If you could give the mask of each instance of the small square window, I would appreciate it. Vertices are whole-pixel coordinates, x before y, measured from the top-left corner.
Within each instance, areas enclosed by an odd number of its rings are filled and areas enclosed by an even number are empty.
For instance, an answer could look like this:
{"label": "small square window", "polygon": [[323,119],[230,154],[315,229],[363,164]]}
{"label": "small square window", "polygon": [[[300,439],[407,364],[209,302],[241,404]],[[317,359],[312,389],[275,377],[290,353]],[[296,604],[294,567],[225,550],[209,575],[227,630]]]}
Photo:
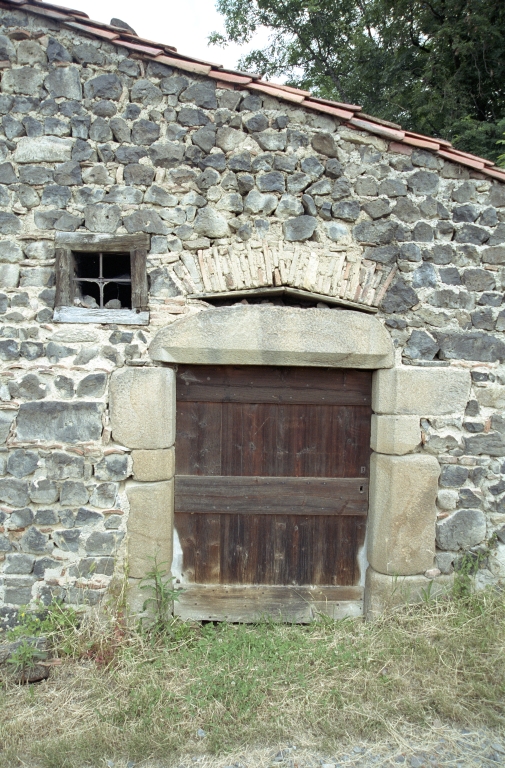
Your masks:
{"label": "small square window", "polygon": [[77,253],[73,254],[74,268],[74,305],[89,308],[122,309],[132,309],[132,299],[131,260],[129,253]]}
{"label": "small square window", "polygon": [[147,308],[148,303],[146,261],[149,243],[144,235],[112,237],[77,233],[63,234],[58,233],[56,243],[56,297],[54,318],[55,322],[80,322],[146,324],[149,319]]}

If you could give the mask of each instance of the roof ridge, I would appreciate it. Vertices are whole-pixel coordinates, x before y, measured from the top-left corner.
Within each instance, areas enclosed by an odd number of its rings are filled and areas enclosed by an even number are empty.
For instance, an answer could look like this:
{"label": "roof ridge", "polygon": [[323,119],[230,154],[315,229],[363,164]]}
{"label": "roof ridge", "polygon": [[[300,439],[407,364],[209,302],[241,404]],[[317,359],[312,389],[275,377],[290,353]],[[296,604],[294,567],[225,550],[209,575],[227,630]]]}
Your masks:
{"label": "roof ridge", "polygon": [[232,69],[218,64],[180,53],[177,49],[167,44],[151,41],[120,27],[90,19],[86,12],[38,0],[0,0],[0,8],[15,8],[56,20],[71,28],[130,50],[138,57],[166,64],[192,73],[210,77],[225,84],[229,88],[237,87],[260,92],[303,107],[339,118],[350,128],[378,135],[399,147],[404,144],[406,152],[414,147],[434,152],[437,156],[462,165],[484,175],[505,182],[505,169],[500,169],[492,161],[454,148],[449,141],[405,130],[398,124],[364,113],[361,106],[338,102],[312,95],[309,91],[286,85],[262,80],[261,76]]}

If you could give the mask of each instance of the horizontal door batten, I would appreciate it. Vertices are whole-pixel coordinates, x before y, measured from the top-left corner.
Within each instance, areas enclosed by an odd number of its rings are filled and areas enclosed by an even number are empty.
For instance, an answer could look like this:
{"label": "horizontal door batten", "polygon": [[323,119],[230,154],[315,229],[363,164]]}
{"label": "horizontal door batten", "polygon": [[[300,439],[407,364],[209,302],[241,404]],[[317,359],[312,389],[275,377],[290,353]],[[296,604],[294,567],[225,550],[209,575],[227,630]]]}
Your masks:
{"label": "horizontal door batten", "polygon": [[332,370],[320,369],[316,374],[311,370],[296,368],[291,369],[279,368],[252,370],[248,367],[223,366],[219,368],[202,366],[180,367],[177,374],[177,400],[182,401],[298,404],[313,404],[371,406],[371,373],[367,371]]}
{"label": "horizontal door batten", "polygon": [[368,507],[368,481],[358,478],[258,477],[250,476],[210,476],[180,475],[175,477],[175,513],[215,514],[320,515],[351,515],[366,516]]}

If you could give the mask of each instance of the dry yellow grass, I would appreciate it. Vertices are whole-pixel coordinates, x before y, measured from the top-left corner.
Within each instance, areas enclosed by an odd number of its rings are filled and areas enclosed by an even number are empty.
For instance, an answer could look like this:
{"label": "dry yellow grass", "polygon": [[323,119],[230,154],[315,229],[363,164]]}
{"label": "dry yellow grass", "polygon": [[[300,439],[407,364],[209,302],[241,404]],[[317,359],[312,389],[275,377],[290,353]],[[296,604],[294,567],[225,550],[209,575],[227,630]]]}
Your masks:
{"label": "dry yellow grass", "polygon": [[[49,681],[31,686],[16,686],[6,680],[0,695],[0,767],[79,768],[104,765],[104,760],[163,761],[163,765],[175,765],[184,753],[239,754],[241,750],[269,747],[295,739],[300,747],[331,751],[337,744],[371,738],[400,738],[400,734],[436,721],[474,726],[485,725],[501,730],[505,724],[505,605],[501,594],[489,592],[463,599],[435,601],[391,612],[373,624],[352,620],[296,626],[274,624],[189,626],[175,621],[165,635],[156,638],[134,631],[124,631],[112,620],[91,620],[81,627],[67,631],[64,647],[73,653],[52,674]],[[207,733],[203,741],[196,736],[199,727]]]}

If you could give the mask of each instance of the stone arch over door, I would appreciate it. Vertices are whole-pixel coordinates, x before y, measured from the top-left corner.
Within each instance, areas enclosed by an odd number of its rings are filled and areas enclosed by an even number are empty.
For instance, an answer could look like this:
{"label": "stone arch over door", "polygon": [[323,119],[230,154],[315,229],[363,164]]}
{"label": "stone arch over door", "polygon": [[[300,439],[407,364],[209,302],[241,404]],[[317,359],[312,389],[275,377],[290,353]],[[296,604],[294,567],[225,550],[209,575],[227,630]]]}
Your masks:
{"label": "stone arch over door", "polygon": [[[371,468],[368,529],[368,568],[365,589],[365,610],[369,616],[381,610],[393,592],[393,599],[417,599],[430,580],[424,573],[433,567],[435,548],[436,497],[439,468],[436,458],[421,451],[420,417],[454,411],[455,400],[464,408],[470,385],[469,372],[455,369],[394,368],[394,348],[385,326],[373,315],[347,310],[306,309],[252,305],[242,305],[199,311],[159,330],[150,346],[151,367],[127,368],[112,374],[110,405],[112,437],[132,450],[134,479],[126,484],[131,509],[128,524],[129,571],[133,588],[151,567],[153,555],[166,562],[172,561],[175,416],[175,367],[178,363],[213,365],[297,366],[366,369],[373,370]],[[445,588],[444,577],[435,580],[435,589]],[[398,590],[397,577],[402,579],[403,590]]]}

